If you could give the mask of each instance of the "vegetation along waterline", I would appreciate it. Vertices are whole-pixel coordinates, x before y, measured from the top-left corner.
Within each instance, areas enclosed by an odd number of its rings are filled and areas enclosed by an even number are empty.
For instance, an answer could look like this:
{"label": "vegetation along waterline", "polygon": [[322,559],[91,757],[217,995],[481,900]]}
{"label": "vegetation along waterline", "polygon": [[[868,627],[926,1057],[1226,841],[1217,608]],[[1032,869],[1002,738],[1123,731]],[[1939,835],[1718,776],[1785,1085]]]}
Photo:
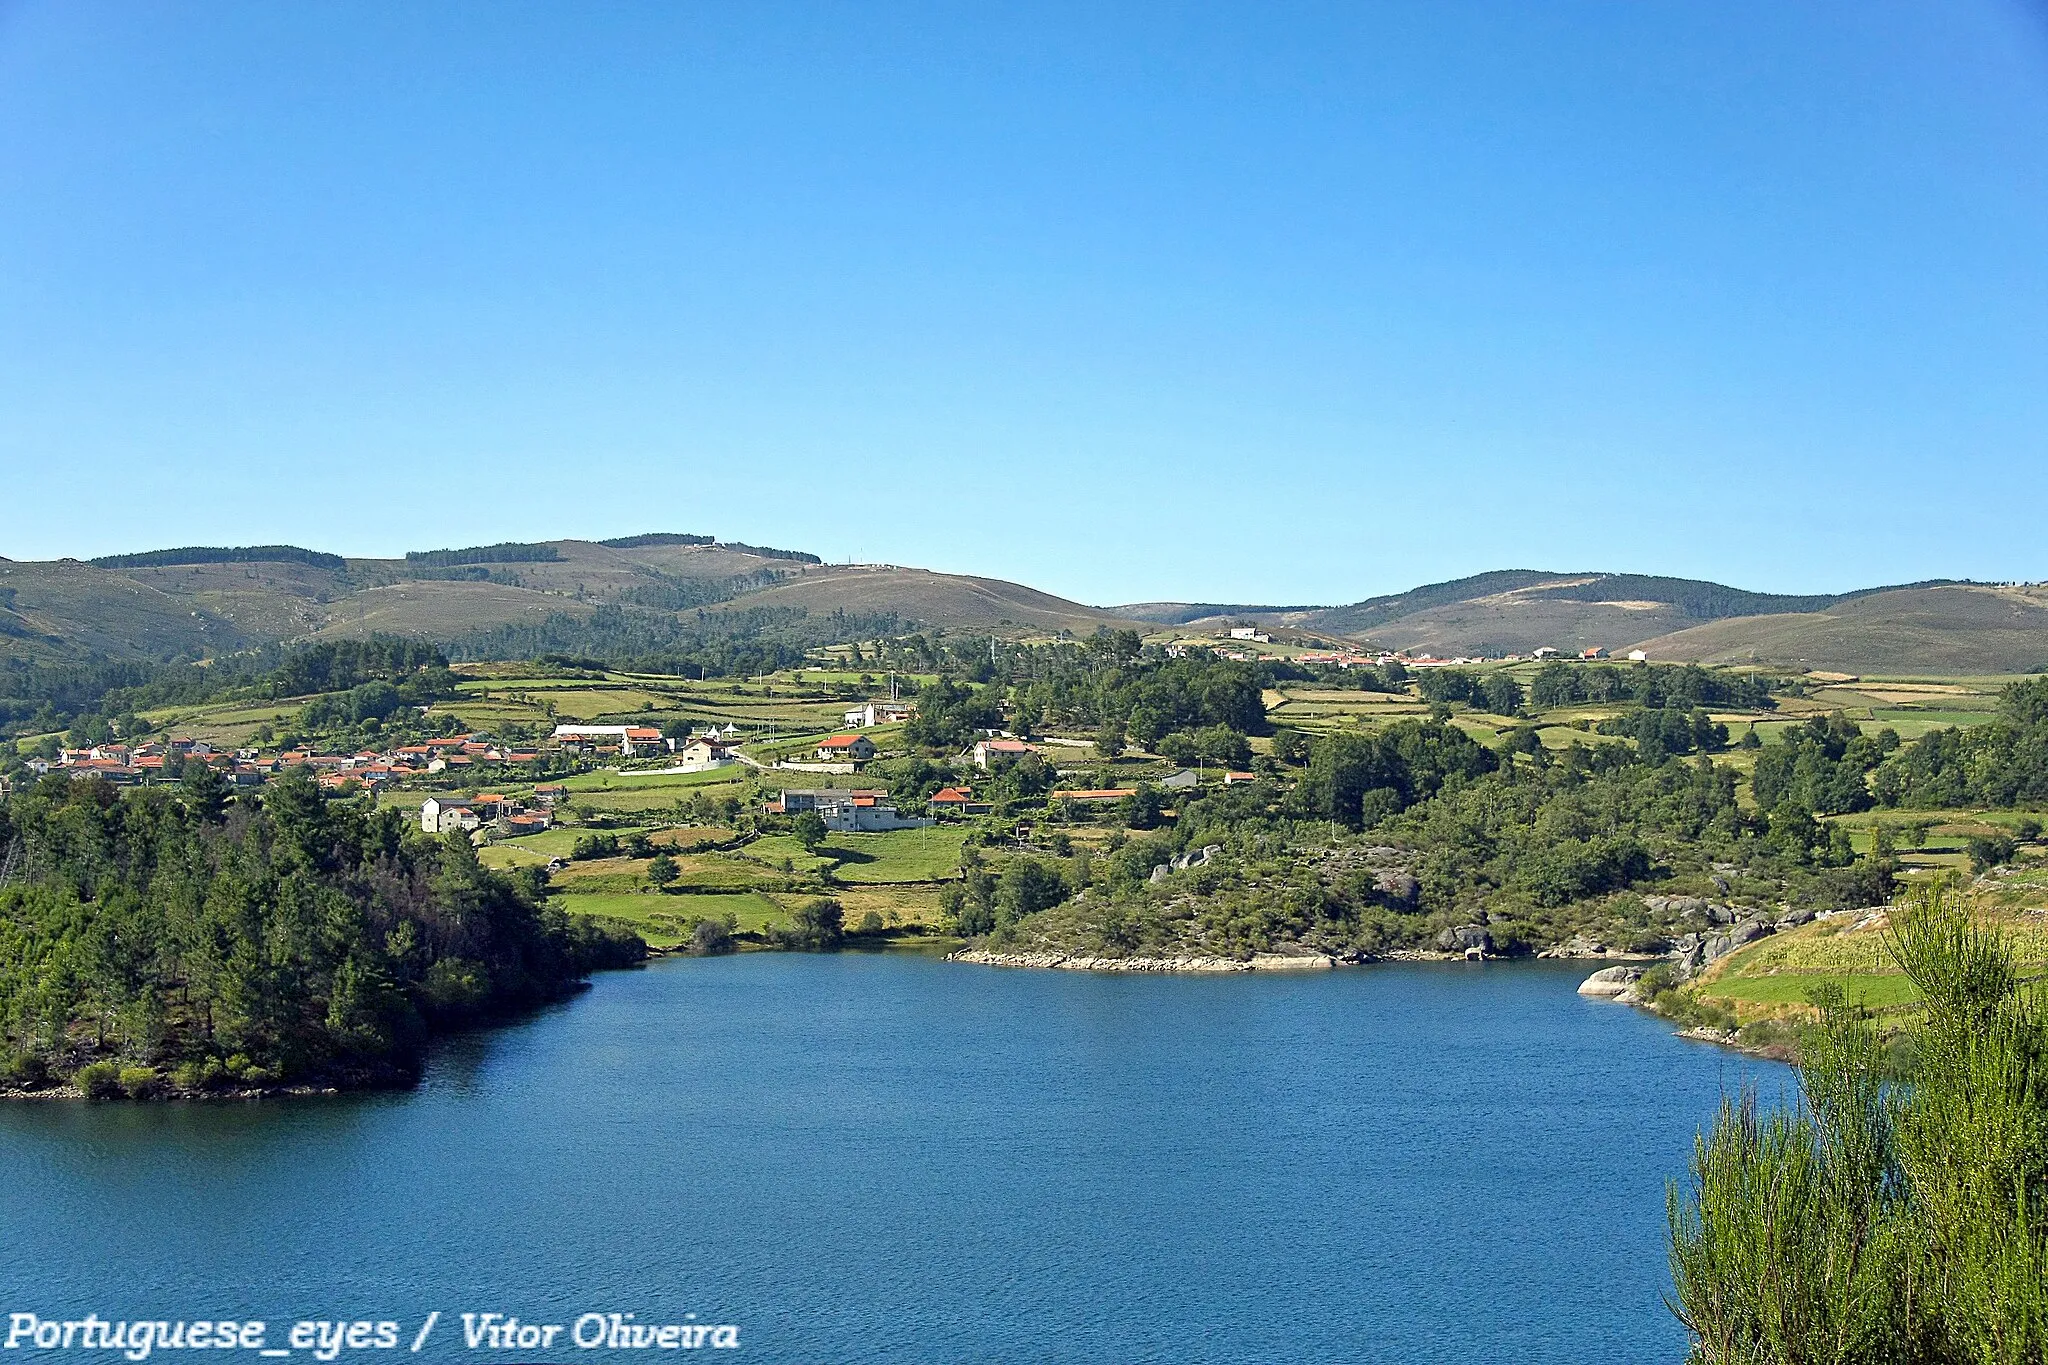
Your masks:
{"label": "vegetation along waterline", "polygon": [[229,806],[213,780],[117,794],[106,782],[46,779],[10,801],[0,815],[0,843],[15,850],[0,898],[0,1016],[7,1042],[0,1084],[31,1095],[59,1086],[90,1097],[180,1095],[286,1088],[399,1085],[413,1079],[433,1032],[561,998],[595,969],[638,962],[646,950],[639,938],[547,904],[531,878],[485,869],[465,836],[428,839],[395,811],[325,797],[309,773],[297,773]]}
{"label": "vegetation along waterline", "polygon": [[1885,950],[1920,998],[1919,1027],[1892,1041],[1834,984],[1815,991],[1820,1020],[1803,1051],[1797,1107],[1763,1114],[1751,1094],[1726,1103],[1712,1131],[1699,1140],[1688,1183],[1672,1188],[1669,1211],[1675,1311],[1693,1336],[1692,1358],[1702,1365],[1790,1365],[1794,1362],[2022,1362],[2048,1359],[2048,1029],[2039,976],[2025,971],[2008,935],[1972,917],[1952,894],[1922,896],[1896,917]]}

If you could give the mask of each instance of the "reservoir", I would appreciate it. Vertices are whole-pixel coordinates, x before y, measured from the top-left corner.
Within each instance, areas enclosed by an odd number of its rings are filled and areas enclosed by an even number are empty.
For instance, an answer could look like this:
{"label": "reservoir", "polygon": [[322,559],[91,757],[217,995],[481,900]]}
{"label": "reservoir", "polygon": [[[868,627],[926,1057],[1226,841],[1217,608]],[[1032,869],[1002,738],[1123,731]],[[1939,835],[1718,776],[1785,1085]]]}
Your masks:
{"label": "reservoir", "polygon": [[[539,1015],[443,1043],[416,1091],[365,1096],[187,1105],[0,1105],[0,1312],[144,1318],[402,1319],[399,1350],[347,1353],[343,1360],[747,1359],[774,1362],[1679,1362],[1685,1338],[1665,1307],[1664,1193],[1722,1098],[1752,1083],[1775,1099],[1790,1073],[1680,1038],[1654,1017],[1574,994],[1591,965],[1524,962],[1386,966],[1312,974],[1146,977],[972,967],[906,953],[673,960],[597,978],[591,991]],[[493,1312],[561,1324],[590,1311],[738,1326],[738,1351],[463,1350],[459,1314]],[[447,1319],[416,1356],[403,1350],[430,1310]],[[117,1358],[109,1353],[19,1351],[22,1362]]]}

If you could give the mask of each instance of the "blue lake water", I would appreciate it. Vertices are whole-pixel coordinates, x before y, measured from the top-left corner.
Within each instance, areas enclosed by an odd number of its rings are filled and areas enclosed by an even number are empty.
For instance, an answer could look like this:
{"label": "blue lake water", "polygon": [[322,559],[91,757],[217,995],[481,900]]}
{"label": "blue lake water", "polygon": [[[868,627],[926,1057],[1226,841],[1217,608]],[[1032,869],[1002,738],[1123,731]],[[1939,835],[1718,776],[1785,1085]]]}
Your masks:
{"label": "blue lake water", "polygon": [[[737,1323],[741,1350],[684,1354],[769,1361],[1678,1362],[1685,1342],[1665,1308],[1664,1190],[1722,1097],[1752,1080],[1775,1096],[1784,1071],[1675,1038],[1654,1018],[1574,994],[1587,968],[1538,963],[1387,966],[1295,977],[1150,978],[976,968],[906,954],[759,955],[604,974],[589,993],[521,1024],[453,1040],[413,1093],[242,1104],[144,1106],[37,1103],[0,1106],[0,1312],[168,1318],[395,1318],[411,1333],[430,1310],[515,1313],[531,1322],[569,1322],[585,1311],[635,1312],[641,1322]],[[414,1360],[634,1359],[605,1349],[469,1353],[457,1325],[442,1325]],[[87,1360],[83,1352],[22,1353],[21,1360]]]}

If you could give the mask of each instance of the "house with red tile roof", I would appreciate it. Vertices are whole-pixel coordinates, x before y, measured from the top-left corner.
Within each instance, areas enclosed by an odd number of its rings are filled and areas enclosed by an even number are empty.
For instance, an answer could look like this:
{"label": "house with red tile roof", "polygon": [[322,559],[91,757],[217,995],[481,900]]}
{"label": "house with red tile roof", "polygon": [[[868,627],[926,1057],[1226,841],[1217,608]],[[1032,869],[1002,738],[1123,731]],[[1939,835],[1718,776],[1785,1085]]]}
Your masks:
{"label": "house with red tile roof", "polygon": [[876,747],[870,739],[863,735],[835,735],[820,742],[816,749],[816,755],[819,760],[864,762],[872,759],[876,753]]}
{"label": "house with red tile roof", "polygon": [[1026,755],[1038,753],[1038,747],[1014,739],[990,738],[976,742],[973,751],[973,761],[978,768],[988,770],[997,764],[1020,759]]}
{"label": "house with red tile roof", "polygon": [[986,813],[992,808],[989,803],[975,801],[969,788],[948,786],[940,789],[928,801],[936,809],[964,815]]}

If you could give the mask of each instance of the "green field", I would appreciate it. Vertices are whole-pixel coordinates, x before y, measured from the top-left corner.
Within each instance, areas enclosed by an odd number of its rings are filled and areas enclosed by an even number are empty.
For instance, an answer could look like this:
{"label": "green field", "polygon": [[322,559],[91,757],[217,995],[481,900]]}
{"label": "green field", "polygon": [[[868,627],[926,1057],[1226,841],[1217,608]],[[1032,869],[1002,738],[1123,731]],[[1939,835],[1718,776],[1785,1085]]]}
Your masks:
{"label": "green field", "polygon": [[962,826],[938,826],[863,834],[830,834],[820,852],[839,859],[832,876],[845,883],[890,883],[932,881],[947,878],[958,872],[961,853],[968,831]]}
{"label": "green field", "polygon": [[[1855,929],[1863,917],[1843,917],[1824,923],[1816,923],[1758,940],[1711,967],[1694,988],[1702,997],[1775,1013],[1785,1006],[1807,1006],[1813,991],[1827,983],[1841,984],[1851,1001],[1879,1011],[1910,1005],[1920,997],[1916,988],[1898,969],[1887,947],[1888,931],[1883,921]],[[2020,912],[1990,911],[2024,968],[2037,971],[2048,964],[2048,917],[2037,911]]]}
{"label": "green field", "polygon": [[567,912],[600,916],[624,922],[634,928],[651,946],[668,948],[688,940],[693,924],[700,919],[724,919],[729,913],[737,919],[738,930],[758,932],[773,923],[787,923],[790,915],[769,897],[751,891],[726,894],[661,894],[646,892],[559,895],[553,899]]}
{"label": "green field", "polygon": [[[535,859],[544,862],[551,858],[568,858],[577,840],[595,832],[587,829],[557,827],[536,834],[498,841],[486,846],[484,853],[505,852],[528,855],[527,861]],[[646,830],[636,828],[622,829],[601,831],[623,841]]]}
{"label": "green field", "polygon": [[1899,974],[1805,973],[1756,977],[1726,978],[1702,985],[1701,994],[1710,998],[1758,1004],[1810,1004],[1814,992],[1827,983],[1841,987],[1850,1003],[1873,1009],[1910,1003],[1920,998],[1920,993],[1910,980]]}
{"label": "green field", "polygon": [[742,764],[692,773],[675,773],[600,771],[580,774],[563,779],[561,785],[578,798],[591,793],[637,793],[685,790],[745,781],[750,770]]}

